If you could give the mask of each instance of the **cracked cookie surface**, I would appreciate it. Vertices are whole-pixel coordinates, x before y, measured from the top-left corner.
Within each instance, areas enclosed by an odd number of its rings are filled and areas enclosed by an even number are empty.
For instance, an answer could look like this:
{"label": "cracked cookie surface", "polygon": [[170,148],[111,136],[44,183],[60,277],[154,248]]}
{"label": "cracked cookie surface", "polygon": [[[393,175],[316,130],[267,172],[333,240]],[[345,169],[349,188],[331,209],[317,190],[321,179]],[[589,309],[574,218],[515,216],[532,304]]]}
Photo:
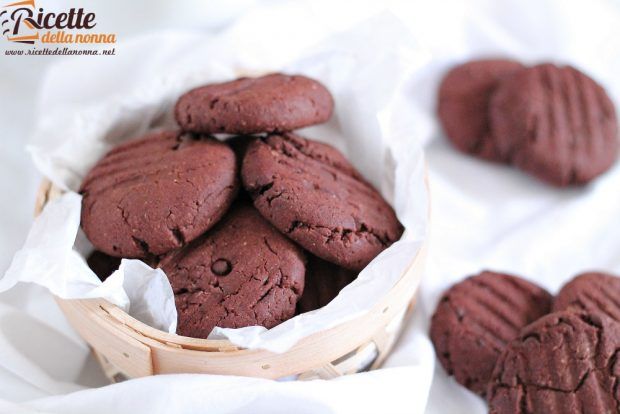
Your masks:
{"label": "cracked cookie surface", "polygon": [[488,391],[489,412],[493,414],[513,414],[540,413],[551,414],[620,413],[620,396],[617,388],[620,371],[618,356],[620,348],[620,324],[604,315],[567,311],[550,314],[524,328],[517,339],[511,342],[498,360]]}
{"label": "cracked cookie surface", "polygon": [[205,339],[215,326],[233,328],[258,325],[270,328],[294,316],[297,301],[304,291],[305,259],[302,250],[271,226],[253,207],[242,205],[232,209],[214,228],[184,248],[164,256],[159,265],[168,277],[174,291],[178,316],[178,334]]}
{"label": "cracked cookie surface", "polygon": [[229,82],[207,85],[193,89],[180,97],[175,106],[175,117],[182,130],[204,133],[248,134],[281,131],[289,131],[299,128],[324,122],[329,119],[333,111],[333,98],[327,89],[318,81],[299,75],[288,75],[277,73],[255,78],[242,78]]}
{"label": "cracked cookie surface", "polygon": [[553,301],[553,311],[570,310],[585,311],[589,313],[601,313],[617,321],[620,321],[620,278],[614,275],[596,272],[590,272],[579,275],[564,285]]}
{"label": "cracked cookie surface", "polygon": [[83,195],[82,203],[81,224],[86,235],[97,249],[111,256],[133,258],[145,258],[166,253],[191,241],[210,228],[223,216],[233,200],[238,189],[238,181],[236,177],[237,162],[233,151],[226,145],[212,138],[196,137],[176,131],[154,132],[142,138],[119,145],[106,154],[91,170],[82,182],[80,191]]}
{"label": "cracked cookie surface", "polygon": [[616,160],[618,153],[618,127],[614,105],[603,88],[590,78],[578,70],[568,66],[559,67],[551,64],[543,64],[519,71],[501,82],[491,99],[490,108],[491,129],[500,155],[519,168],[551,184],[558,186],[583,185],[609,169]]}
{"label": "cracked cookie surface", "polygon": [[313,254],[323,259],[352,270],[360,270],[382,251],[401,237],[403,229],[391,207],[373,187],[368,183],[363,178],[338,150],[326,144],[308,140],[292,133],[287,133],[254,140],[248,147],[242,165],[242,180],[245,188],[251,194],[255,205],[262,215],[278,229]]}
{"label": "cracked cookie surface", "polygon": [[484,395],[495,364],[497,359],[508,343],[517,337],[521,328],[550,311],[552,297],[548,292],[536,285],[518,277],[500,273],[485,271],[477,275],[470,277],[454,285],[443,294],[432,318],[430,334],[438,359],[448,374],[454,376],[457,382],[476,393]]}
{"label": "cracked cookie surface", "polygon": [[490,130],[488,110],[490,99],[501,79],[511,75],[524,67],[519,62],[503,59],[488,59],[467,62],[451,69],[444,77],[439,88],[437,112],[445,133],[455,147],[464,152],[492,161],[503,161],[496,149],[493,137]]}

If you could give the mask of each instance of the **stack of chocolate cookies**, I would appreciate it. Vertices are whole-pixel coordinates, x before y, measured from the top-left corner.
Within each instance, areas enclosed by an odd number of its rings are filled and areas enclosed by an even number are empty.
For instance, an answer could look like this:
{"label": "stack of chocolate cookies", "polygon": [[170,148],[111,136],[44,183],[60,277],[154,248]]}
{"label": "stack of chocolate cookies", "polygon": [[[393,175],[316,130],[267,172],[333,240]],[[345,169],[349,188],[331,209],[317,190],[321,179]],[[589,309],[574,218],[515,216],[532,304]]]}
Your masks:
{"label": "stack of chocolate cookies", "polygon": [[[99,252],[89,260],[103,279],[115,268],[120,258],[136,258],[161,268],[169,278],[175,296],[178,313],[178,334],[206,338],[215,326],[234,328],[257,325],[270,328],[292,317],[299,302],[299,311],[306,312],[326,304],[376,256],[401,237],[403,229],[391,207],[338,150],[327,144],[310,140],[292,132],[296,129],[325,122],[330,118],[334,107],[332,95],[321,83],[307,77],[272,74],[257,78],[244,78],[220,84],[212,84],[193,89],[179,98],[174,111],[179,129],[153,132],[120,145],[106,154],[84,178],[80,191],[83,195],[81,222],[85,234]],[[227,134],[227,140],[218,139],[214,134]]]}
{"label": "stack of chocolate cookies", "polygon": [[539,413],[559,414],[598,413],[617,413],[620,402],[619,388],[620,368],[618,357],[620,350],[620,278],[605,273],[585,273],[569,281],[554,298],[542,288],[519,277],[487,271],[466,279],[448,289],[442,297],[432,318],[430,335],[440,362],[446,371],[464,386],[487,399],[490,413],[499,414]]}
{"label": "stack of chocolate cookies", "polygon": [[614,105],[602,87],[587,75],[572,67],[546,63],[528,67],[511,60],[497,59],[471,61],[458,66],[449,71],[440,85],[438,96],[438,115],[445,133],[455,147],[462,151],[484,159],[512,165],[550,184],[557,186],[584,185],[605,172],[614,164],[618,155],[618,125]]}

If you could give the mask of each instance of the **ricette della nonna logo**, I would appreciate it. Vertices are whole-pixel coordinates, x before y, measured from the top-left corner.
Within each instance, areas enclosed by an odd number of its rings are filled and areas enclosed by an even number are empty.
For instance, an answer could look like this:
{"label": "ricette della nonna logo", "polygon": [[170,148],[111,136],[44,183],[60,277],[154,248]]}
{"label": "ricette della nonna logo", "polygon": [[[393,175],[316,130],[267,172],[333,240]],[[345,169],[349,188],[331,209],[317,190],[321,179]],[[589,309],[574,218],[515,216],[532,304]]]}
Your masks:
{"label": "ricette della nonna logo", "polygon": [[[13,44],[23,44],[36,46],[31,49],[27,49],[26,52],[46,51],[60,51],[61,53],[4,53],[8,54],[114,54],[114,49],[90,49],[104,53],[62,53],[63,49],[70,52],[76,46],[114,45],[118,39],[116,33],[97,31],[98,25],[96,13],[81,7],[50,11],[38,6],[34,0],[24,0],[5,4],[0,11],[0,28],[5,39]],[[83,46],[79,50],[89,52]],[[49,49],[51,45],[57,48]],[[65,45],[62,49],[58,45]]]}

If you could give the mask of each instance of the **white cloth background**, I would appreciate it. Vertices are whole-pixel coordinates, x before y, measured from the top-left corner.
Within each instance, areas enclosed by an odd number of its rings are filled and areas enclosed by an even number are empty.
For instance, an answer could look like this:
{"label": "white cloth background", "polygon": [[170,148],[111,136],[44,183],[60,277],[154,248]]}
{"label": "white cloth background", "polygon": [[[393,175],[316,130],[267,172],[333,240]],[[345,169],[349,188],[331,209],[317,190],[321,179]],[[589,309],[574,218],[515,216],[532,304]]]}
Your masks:
{"label": "white cloth background", "polygon": [[[620,194],[617,190],[620,179],[620,165],[584,189],[555,190],[511,169],[475,160],[454,151],[436,128],[410,139],[426,143],[431,187],[432,213],[430,257],[418,307],[384,369],[327,382],[285,383],[252,379],[198,375],[155,377],[107,386],[83,342],[70,329],[48,294],[24,285],[0,296],[0,412],[13,413],[47,412],[52,413],[169,413],[173,412],[272,413],[284,412],[325,413],[405,412],[414,413],[485,413],[485,406],[480,399],[453,383],[434,362],[433,352],[427,337],[428,319],[443,288],[467,275],[486,267],[521,274],[554,291],[566,280],[586,268],[620,272],[620,260],[616,252],[620,249]],[[412,122],[434,123],[435,92],[440,75],[452,64],[469,56],[508,55],[530,62],[546,59],[572,63],[585,70],[606,86],[616,103],[620,103],[620,24],[620,6],[612,1],[474,1],[465,3],[456,0],[433,2],[394,2],[389,6],[409,29],[411,37],[428,58],[407,87],[422,110],[411,114]],[[298,13],[333,30],[342,30],[374,13],[379,6],[315,1],[308,3],[270,3],[257,10],[253,18],[266,19]],[[291,43],[304,34],[290,33]]]}

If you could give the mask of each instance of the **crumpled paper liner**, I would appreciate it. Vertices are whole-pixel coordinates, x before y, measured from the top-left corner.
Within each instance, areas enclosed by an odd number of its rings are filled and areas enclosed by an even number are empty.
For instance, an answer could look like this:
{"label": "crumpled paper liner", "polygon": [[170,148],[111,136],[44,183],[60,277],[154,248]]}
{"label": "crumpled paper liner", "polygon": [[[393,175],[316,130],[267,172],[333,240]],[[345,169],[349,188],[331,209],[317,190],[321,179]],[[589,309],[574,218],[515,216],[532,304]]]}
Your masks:
{"label": "crumpled paper liner", "polygon": [[[1,292],[20,282],[31,282],[44,286],[61,298],[105,298],[141,321],[164,331],[175,333],[177,316],[172,291],[164,273],[135,260],[124,259],[116,272],[102,284],[86,264],[83,256],[91,248],[79,227],[81,197],[75,192],[84,176],[94,163],[117,143],[137,137],[152,128],[174,128],[171,109],[178,96],[189,89],[205,83],[229,80],[242,75],[279,71],[302,74],[319,79],[334,95],[336,104],[334,117],[326,124],[300,130],[301,135],[332,144],[341,150],[362,173],[391,202],[406,230],[402,239],[378,256],[328,305],[315,311],[297,316],[269,330],[259,326],[236,329],[216,328],[210,337],[225,337],[238,346],[284,352],[302,338],[352,319],[366,312],[394,285],[414,258],[426,236],[428,210],[423,153],[414,139],[429,126],[411,122],[415,110],[405,96],[414,92],[403,87],[414,69],[425,61],[426,56],[414,48],[399,21],[390,15],[380,15],[343,34],[337,34],[314,46],[299,50],[285,50],[275,60],[257,59],[260,43],[246,40],[246,33],[237,27],[216,36],[171,33],[140,38],[117,46],[121,53],[113,59],[103,60],[95,69],[82,60],[67,60],[55,66],[48,75],[42,95],[42,107],[47,109],[38,120],[33,146],[29,148],[38,170],[66,193],[48,204],[34,223],[24,247],[18,252],[0,284]],[[387,29],[380,32],[373,30],[378,24]]]}

